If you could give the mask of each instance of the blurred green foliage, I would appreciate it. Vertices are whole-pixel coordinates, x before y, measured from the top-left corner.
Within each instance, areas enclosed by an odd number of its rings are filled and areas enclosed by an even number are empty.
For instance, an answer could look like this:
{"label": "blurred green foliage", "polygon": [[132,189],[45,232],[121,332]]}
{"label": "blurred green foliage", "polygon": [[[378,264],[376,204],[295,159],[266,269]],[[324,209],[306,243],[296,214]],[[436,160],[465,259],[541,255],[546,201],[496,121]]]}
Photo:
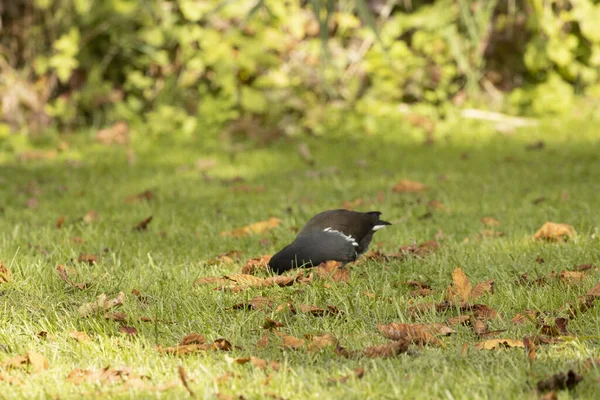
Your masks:
{"label": "blurred green foliage", "polygon": [[241,135],[264,141],[277,135],[322,134],[335,124],[368,131],[375,120],[403,121],[407,105],[418,114],[433,118],[443,117],[450,106],[486,103],[513,113],[540,115],[570,112],[576,93],[596,99],[600,97],[600,3],[596,0],[388,0],[314,0],[310,1],[290,0],[146,0],[16,0],[0,9],[3,34],[0,40],[0,87],[3,99],[3,120],[13,128],[55,125],[61,130],[88,125],[104,126],[122,120],[143,128],[144,135],[176,134],[185,137],[201,135],[209,141],[225,131],[230,141]]}

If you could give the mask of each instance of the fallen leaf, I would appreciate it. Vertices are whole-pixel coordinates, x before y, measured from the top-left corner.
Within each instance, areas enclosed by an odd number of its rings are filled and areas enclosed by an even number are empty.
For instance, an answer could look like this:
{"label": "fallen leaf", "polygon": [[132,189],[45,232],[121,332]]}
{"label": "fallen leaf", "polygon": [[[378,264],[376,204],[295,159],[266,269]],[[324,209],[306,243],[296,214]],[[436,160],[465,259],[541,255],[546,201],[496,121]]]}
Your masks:
{"label": "fallen leaf", "polygon": [[98,214],[96,210],[90,210],[84,215],[82,219],[86,224],[90,224],[94,222],[98,219]]}
{"label": "fallen leaf", "polygon": [[125,313],[121,312],[115,312],[111,313],[107,313],[105,316],[105,320],[110,320],[118,322],[123,322],[127,320],[127,316]]}
{"label": "fallen leaf", "polygon": [[313,157],[309,147],[305,142],[299,144],[298,149],[298,153],[303,160],[304,161],[309,165],[313,165],[314,163]]}
{"label": "fallen leaf", "polygon": [[27,359],[33,370],[33,373],[38,373],[49,368],[49,363],[47,359],[42,355],[36,352],[32,351],[28,351],[26,355]]}
{"label": "fallen leaf", "polygon": [[236,283],[237,286],[258,287],[266,286],[265,284],[265,280],[248,274],[233,274],[224,277],[231,281]]}
{"label": "fallen leaf", "polygon": [[589,290],[586,295],[595,298],[600,297],[600,283],[598,283]]}
{"label": "fallen leaf", "polygon": [[78,262],[83,263],[87,263],[91,265],[97,262],[98,260],[97,256],[92,254],[81,254],[78,258]]}
{"label": "fallen leaf", "polygon": [[584,272],[576,271],[570,271],[564,270],[560,272],[559,278],[563,283],[570,284],[578,283],[582,282],[585,278],[585,274]]}
{"label": "fallen leaf", "polygon": [[420,323],[416,324],[398,323],[391,323],[389,324],[378,324],[377,328],[382,335],[387,338],[393,340],[407,340],[408,342],[420,345],[432,344],[436,345],[440,345],[443,343],[435,336],[442,335],[448,335],[456,332],[446,325],[437,323],[425,324]]}
{"label": "fallen leaf", "polygon": [[217,255],[216,257],[207,261],[208,265],[228,264],[232,263],[240,258],[242,251],[238,250],[230,250],[230,251]]}
{"label": "fallen leaf", "polygon": [[459,297],[461,300],[466,302],[469,298],[471,291],[471,284],[468,278],[464,272],[459,266],[452,272],[452,278],[453,282],[451,286],[447,289],[446,300],[452,301],[455,297]]}
{"label": "fallen leaf", "polygon": [[367,297],[372,298],[370,299],[375,299],[376,296],[375,293],[367,291],[364,291],[360,293],[364,295]]}
{"label": "fallen leaf", "polygon": [[67,273],[66,269],[64,265],[59,264],[58,266],[57,264],[56,270],[60,278],[69,285],[73,287],[77,288],[81,290],[85,289],[88,285],[89,284],[83,283],[74,283],[69,277]]}
{"label": "fallen leaf", "polygon": [[483,342],[477,343],[475,345],[476,348],[479,349],[491,350],[503,347],[509,347],[507,348],[517,347],[521,347],[521,348],[525,347],[523,341],[514,339],[490,339]]}
{"label": "fallen leaf", "polygon": [[220,277],[202,277],[194,281],[194,286],[203,285],[217,284],[220,285],[226,284],[230,282],[228,279]]}
{"label": "fallen leaf", "polygon": [[233,347],[229,341],[223,338],[219,338],[219,339],[214,340],[212,344],[211,345],[212,349],[216,350],[227,351],[231,351]]}
{"label": "fallen leaf", "polygon": [[329,279],[335,282],[349,282],[349,270],[346,268],[341,268],[341,263],[334,261],[329,261],[325,263],[322,263],[318,266],[314,268],[317,276],[322,279]]}
{"label": "fallen leaf", "polygon": [[295,350],[299,349],[305,345],[305,340],[303,339],[288,335],[284,335],[283,338],[283,342],[281,346],[285,348],[289,348]]}
{"label": "fallen leaf", "polygon": [[490,280],[478,283],[473,287],[470,293],[469,298],[473,300],[475,300],[480,297],[486,293],[490,293],[493,294],[494,286],[494,280],[492,279]]}
{"label": "fallen leaf", "polygon": [[464,312],[468,311],[472,312],[475,318],[491,320],[495,319],[499,317],[497,311],[486,305],[482,304],[463,304],[459,309]]}
{"label": "fallen leaf", "polygon": [[260,271],[264,271],[264,272],[268,271],[268,263],[272,256],[270,255],[264,255],[257,258],[249,259],[246,263],[241,272],[244,274],[249,274],[253,275]]}
{"label": "fallen leaf", "polygon": [[447,324],[450,325],[454,326],[459,325],[470,325],[472,322],[472,317],[469,315],[458,315],[460,316],[453,317],[449,319],[448,318]]}
{"label": "fallen leaf", "polygon": [[284,323],[277,321],[274,320],[268,317],[266,317],[265,321],[263,324],[263,329],[269,329],[267,330],[283,327],[286,325]]}
{"label": "fallen leaf", "polygon": [[296,281],[298,277],[299,276],[292,276],[278,275],[273,277],[265,278],[263,282],[265,286],[277,286],[284,287],[293,285]]}
{"label": "fallen leaf", "polygon": [[387,358],[396,356],[407,351],[410,343],[408,340],[400,340],[396,341],[392,341],[388,343],[380,345],[373,346],[365,348],[363,352],[367,357],[372,358]]}
{"label": "fallen leaf", "polygon": [[481,336],[486,334],[487,332],[488,334],[488,329],[487,322],[484,320],[480,319],[476,319],[473,324],[473,332],[477,335]]}
{"label": "fallen leaf", "polygon": [[581,265],[577,265],[575,268],[576,271],[582,271],[580,272],[591,270],[589,269],[594,269],[598,268],[594,265],[592,264],[579,264]]}
{"label": "fallen leaf", "polygon": [[65,216],[60,216],[57,221],[55,225],[57,229],[63,228],[62,227],[65,221]]}
{"label": "fallen leaf", "polygon": [[207,344],[190,344],[186,345],[179,345],[175,346],[167,347],[158,346],[157,349],[159,353],[179,356],[184,355],[211,350],[211,346]]}
{"label": "fallen leaf", "polygon": [[429,189],[428,186],[422,183],[405,179],[402,179],[397,183],[393,186],[392,191],[398,193],[412,193],[425,191]]}
{"label": "fallen leaf", "polygon": [[153,218],[153,216],[149,216],[138,223],[136,225],[134,228],[134,230],[139,231],[147,230],[148,225],[149,225]]}
{"label": "fallen leaf", "polygon": [[527,322],[532,322],[535,320],[536,316],[537,315],[535,311],[531,310],[527,310],[523,312],[525,313],[518,313],[511,321],[513,324],[518,325],[523,324]]}
{"label": "fallen leaf", "polygon": [[343,383],[347,382],[350,378],[362,379],[362,376],[363,378],[365,372],[363,368],[356,368],[352,374],[342,376],[338,378],[328,378],[328,381],[332,383]]}
{"label": "fallen leaf", "polygon": [[273,298],[258,296],[251,299],[246,303],[238,303],[231,308],[235,309],[244,309],[261,310],[272,307],[274,302]]}
{"label": "fallen leaf", "polygon": [[113,299],[108,299],[107,295],[103,293],[98,296],[94,302],[86,303],[79,307],[78,310],[79,316],[86,317],[96,312],[100,311],[104,311],[122,304],[126,297],[123,292],[119,292],[117,296]]}
{"label": "fallen leaf", "polygon": [[[439,242],[432,240],[430,241],[423,242],[417,245],[415,244],[400,247],[399,252],[403,255],[414,255],[423,257],[431,253],[439,248]],[[391,256],[398,259],[398,255],[392,254]]]}
{"label": "fallen leaf", "polygon": [[485,226],[491,227],[495,227],[500,225],[500,221],[492,217],[483,217],[482,216],[481,221]]}
{"label": "fallen leaf", "polygon": [[127,326],[123,325],[121,325],[119,329],[120,332],[125,334],[128,335],[136,335],[138,334],[138,330],[134,327]]}
{"label": "fallen leaf", "polygon": [[150,190],[146,190],[142,192],[137,194],[133,194],[126,197],[125,200],[126,203],[131,203],[143,201],[149,201],[153,199],[154,199],[154,193]]}
{"label": "fallen leaf", "polygon": [[179,376],[184,386],[192,398],[195,398],[195,394],[190,387],[188,382],[188,378],[186,373],[182,365],[179,365],[178,368]]}
{"label": "fallen leaf", "polygon": [[235,229],[231,231],[220,232],[220,235],[224,237],[228,236],[233,237],[241,237],[253,234],[263,233],[269,230],[276,228],[281,223],[281,219],[272,217],[265,221],[257,222],[244,227]]}
{"label": "fallen leaf", "polygon": [[412,287],[420,289],[431,289],[431,286],[427,284],[417,281],[413,280],[409,280],[406,284],[410,287]]}
{"label": "fallen leaf", "polygon": [[128,367],[114,368],[107,367],[97,370],[88,369],[87,370],[76,368],[70,372],[66,378],[67,382],[78,385],[84,383],[114,384],[121,383],[131,384],[134,380],[140,382],[149,378],[148,377],[140,375],[134,373],[132,369]]}
{"label": "fallen leaf", "polygon": [[578,384],[583,380],[583,376],[579,375],[570,369],[566,374],[561,372],[552,376],[546,380],[537,382],[537,388],[539,392],[547,392],[557,390],[564,390],[566,389],[571,390]]}
{"label": "fallen leaf", "polygon": [[256,345],[257,348],[262,349],[267,347],[269,343],[270,330],[267,330],[264,335],[260,338]]}
{"label": "fallen leaf", "polygon": [[535,360],[536,356],[536,347],[532,340],[528,337],[524,337],[523,342],[524,345],[527,352],[529,361],[532,362]]}
{"label": "fallen leaf", "polygon": [[311,341],[308,347],[308,351],[313,352],[318,351],[327,347],[337,347],[338,343],[338,339],[331,334],[323,334],[321,335],[315,335],[311,337]]}
{"label": "fallen leaf", "polygon": [[120,120],[110,127],[99,130],[96,134],[96,140],[105,145],[117,144],[118,145],[123,145],[127,144],[129,137],[129,127],[127,123]]}
{"label": "fallen leaf", "polygon": [[133,288],[131,293],[136,297],[141,304],[148,305],[150,302],[150,298],[149,300],[148,296],[142,294],[138,289],[134,288]]}
{"label": "fallen leaf", "polygon": [[[300,304],[298,307],[301,312],[311,314],[315,316],[323,316],[329,314],[335,315],[340,313],[339,308],[338,310],[336,306],[328,305],[326,309],[312,305],[304,304]],[[295,312],[295,307],[290,311]]]}
{"label": "fallen leaf", "polygon": [[461,350],[461,355],[464,359],[465,358],[468,356],[469,350],[469,343],[465,342],[462,347]]}
{"label": "fallen leaf", "polygon": [[442,211],[447,209],[447,208],[444,203],[441,202],[436,200],[432,200],[428,202],[427,205],[430,210],[438,211]]}
{"label": "fallen leaf", "polygon": [[534,234],[533,238],[539,240],[557,241],[562,240],[566,240],[571,237],[575,236],[575,231],[573,227],[569,225],[560,223],[547,222]]}
{"label": "fallen leaf", "polygon": [[85,332],[81,331],[69,331],[69,336],[77,341],[81,343],[89,342],[92,340],[90,336]]}
{"label": "fallen leaf", "polygon": [[12,282],[13,279],[10,271],[0,260],[0,284],[5,283]]}
{"label": "fallen leaf", "polygon": [[204,335],[195,333],[192,332],[184,337],[180,343],[180,346],[184,346],[192,344],[204,344],[206,343],[206,339]]}

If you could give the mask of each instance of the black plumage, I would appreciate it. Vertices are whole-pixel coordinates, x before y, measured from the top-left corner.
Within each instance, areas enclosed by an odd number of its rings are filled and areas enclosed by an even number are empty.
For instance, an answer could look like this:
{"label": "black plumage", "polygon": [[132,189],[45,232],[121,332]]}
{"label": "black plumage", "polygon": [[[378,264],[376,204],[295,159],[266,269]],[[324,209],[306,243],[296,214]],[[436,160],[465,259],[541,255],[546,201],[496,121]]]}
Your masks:
{"label": "black plumage", "polygon": [[365,212],[359,212],[340,209],[321,212],[308,221],[298,234],[294,241],[272,257],[268,265],[275,273],[281,273],[292,268],[316,265],[330,260],[339,261],[345,264],[354,260],[367,250],[375,232],[379,229],[391,224],[380,219],[381,212],[377,211]]}

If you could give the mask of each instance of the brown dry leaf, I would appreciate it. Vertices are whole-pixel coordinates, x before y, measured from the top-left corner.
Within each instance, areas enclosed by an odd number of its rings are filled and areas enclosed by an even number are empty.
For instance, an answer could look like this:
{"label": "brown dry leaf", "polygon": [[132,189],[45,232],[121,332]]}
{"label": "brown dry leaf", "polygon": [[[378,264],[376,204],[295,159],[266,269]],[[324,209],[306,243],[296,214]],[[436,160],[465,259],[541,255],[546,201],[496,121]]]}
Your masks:
{"label": "brown dry leaf", "polygon": [[260,287],[265,286],[265,280],[248,274],[235,274],[229,275],[224,277],[231,281],[235,282],[237,286],[254,287]]}
{"label": "brown dry leaf", "polygon": [[492,227],[496,227],[500,225],[500,221],[492,217],[483,217],[482,216],[481,221],[485,226]]}
{"label": "brown dry leaf", "polygon": [[188,381],[187,372],[186,374],[185,370],[182,365],[178,365],[178,371],[180,379],[181,379],[182,383],[192,398],[195,398],[195,394],[191,388],[190,387]]}
{"label": "brown dry leaf", "polygon": [[98,219],[98,214],[96,210],[90,210],[84,215],[82,219],[86,224],[90,224],[94,222]]}
{"label": "brown dry leaf", "polygon": [[447,324],[450,325],[454,326],[459,325],[470,325],[472,322],[472,317],[469,315],[458,315],[460,316],[453,317],[449,319],[448,318]]}
{"label": "brown dry leaf", "polygon": [[399,340],[397,341],[392,341],[385,344],[373,346],[364,349],[364,353],[366,357],[373,358],[387,358],[396,356],[407,351],[410,343],[408,340]]}
{"label": "brown dry leaf", "polygon": [[128,335],[136,335],[138,334],[138,330],[134,327],[129,326],[121,325],[119,329],[120,332],[125,334]]}
{"label": "brown dry leaf", "polygon": [[461,355],[464,359],[465,358],[468,356],[469,350],[469,343],[465,342],[462,347],[461,350]]}
{"label": "brown dry leaf", "polygon": [[12,280],[12,275],[9,269],[0,261],[0,284],[5,283],[11,282],[13,279]]}
{"label": "brown dry leaf", "polygon": [[363,295],[372,299],[375,299],[376,296],[375,293],[368,291],[364,291],[360,293],[363,294]]}
{"label": "brown dry leaf", "polygon": [[83,263],[87,263],[91,265],[97,262],[98,260],[97,256],[92,254],[81,254],[78,258],[78,262]]}
{"label": "brown dry leaf", "polygon": [[296,280],[297,280],[298,276],[291,276],[277,275],[277,276],[266,278],[264,280],[264,285],[267,286],[277,286],[284,287],[293,285]]}
{"label": "brown dry leaf", "polygon": [[321,335],[316,335],[312,336],[311,341],[308,347],[308,351],[313,352],[318,351],[327,347],[337,347],[338,343],[338,339],[331,334],[323,334]]}
{"label": "brown dry leaf", "polygon": [[103,293],[98,296],[94,302],[86,303],[79,307],[78,310],[79,316],[86,317],[96,312],[100,311],[104,311],[112,308],[122,304],[126,297],[123,292],[119,292],[116,298],[110,300],[107,295]]}
{"label": "brown dry leaf", "polygon": [[108,320],[110,320],[118,322],[123,322],[127,320],[128,318],[126,314],[122,312],[111,312],[113,313],[108,313],[105,315],[105,319]]}
{"label": "brown dry leaf", "polygon": [[355,377],[353,378],[362,379],[365,373],[364,369],[359,367],[360,368],[356,368],[352,374],[342,376],[338,378],[328,378],[328,381],[332,383],[344,383],[346,382],[351,378]]}
{"label": "brown dry leaf", "polygon": [[26,355],[28,361],[31,366],[34,373],[38,373],[49,368],[49,363],[47,359],[42,355],[38,353],[33,351],[29,351]]}
{"label": "brown dry leaf", "polygon": [[125,198],[125,202],[128,203],[132,203],[144,201],[149,201],[153,199],[154,199],[154,193],[150,190],[146,190],[142,192],[141,193],[129,195]]}
{"label": "brown dry leaf", "polygon": [[341,268],[341,263],[336,261],[329,261],[325,263],[322,263],[314,269],[318,277],[322,279],[329,279],[335,282],[349,282],[349,270],[346,268]]}
{"label": "brown dry leaf", "polygon": [[265,321],[263,324],[263,329],[269,329],[267,330],[283,327],[285,326],[285,324],[281,322],[274,320],[268,317],[266,317]]}
{"label": "brown dry leaf", "polygon": [[589,296],[593,298],[597,298],[600,297],[600,283],[599,283],[594,286],[587,292],[586,296]]}
{"label": "brown dry leaf", "polygon": [[429,344],[440,345],[444,344],[435,336],[440,335],[448,335],[456,332],[449,327],[440,323],[423,324],[389,323],[391,324],[378,324],[377,327],[380,333],[385,337],[392,340],[406,340],[412,343],[423,345]]}
{"label": "brown dry leaf", "polygon": [[415,244],[403,246],[399,248],[399,254],[388,255],[388,257],[395,258],[399,258],[402,256],[410,255],[414,255],[422,257],[427,255],[431,253],[439,248],[439,242],[432,240],[430,241],[423,242],[417,245]]}
{"label": "brown dry leaf", "polygon": [[272,256],[270,255],[264,255],[257,258],[251,259],[247,261],[245,266],[243,267],[241,272],[244,274],[250,274],[252,275],[260,271],[268,271],[268,263]]}
{"label": "brown dry leaf", "polygon": [[538,391],[542,393],[547,392],[558,390],[572,389],[583,380],[583,376],[580,375],[571,370],[566,373],[559,373],[552,376],[548,379],[537,383],[537,387]]}
{"label": "brown dry leaf", "polygon": [[246,303],[238,303],[231,308],[236,309],[244,309],[261,310],[273,307],[274,299],[267,297],[258,296],[251,299]]}
{"label": "brown dry leaf", "polygon": [[57,265],[56,270],[60,278],[69,285],[76,288],[83,290],[89,285],[86,283],[74,283],[69,277],[65,266],[61,264]]}
{"label": "brown dry leaf", "polygon": [[86,370],[78,368],[71,371],[66,378],[67,382],[75,384],[88,383],[113,384],[122,383],[126,383],[128,387],[134,387],[142,385],[144,380],[150,379],[148,377],[136,374],[128,367],[114,368],[106,367],[99,370]]}
{"label": "brown dry leaf", "polygon": [[175,356],[184,355],[210,350],[212,345],[205,344],[190,344],[186,345],[179,345],[175,346],[167,347],[158,346],[157,349],[160,353],[164,354],[177,355]]}
{"label": "brown dry leaf", "polygon": [[152,220],[153,218],[153,216],[149,216],[141,221],[135,225],[134,230],[138,231],[142,231],[147,230],[148,226]]}
{"label": "brown dry leaf", "polygon": [[92,340],[90,336],[85,332],[81,331],[69,331],[69,336],[77,341],[81,343],[89,342]]}
{"label": "brown dry leaf", "polygon": [[430,296],[434,294],[434,292],[432,289],[428,289],[424,288],[422,289],[418,289],[410,292],[409,295],[413,297],[426,297]]}
{"label": "brown dry leaf", "polygon": [[269,343],[270,330],[267,330],[263,336],[259,340],[256,345],[257,348],[262,349],[267,347]]}
{"label": "brown dry leaf", "polygon": [[469,297],[471,300],[475,300],[480,297],[486,293],[490,293],[493,294],[494,288],[494,280],[492,279],[490,280],[478,283],[474,286],[470,293]]}
{"label": "brown dry leaf", "polygon": [[536,318],[537,314],[535,311],[531,310],[526,310],[522,313],[519,313],[512,318],[511,322],[516,325],[524,324],[525,323],[530,322],[534,322],[535,318]]}
{"label": "brown dry leaf", "polygon": [[499,317],[497,311],[486,305],[482,304],[463,304],[460,309],[464,312],[470,310],[475,318],[491,320],[495,319]]}
{"label": "brown dry leaf", "polygon": [[436,200],[432,200],[428,202],[427,205],[430,210],[436,211],[442,211],[447,209],[447,208],[444,203],[441,202]]}
{"label": "brown dry leaf", "polygon": [[270,217],[267,221],[263,221],[251,224],[247,226],[229,231],[221,232],[220,235],[224,237],[228,236],[233,237],[241,237],[253,234],[263,233],[269,230],[276,228],[281,223],[281,219],[274,217]]}
{"label": "brown dry leaf", "polygon": [[56,225],[55,225],[57,229],[63,228],[62,227],[65,221],[65,216],[60,216],[57,220]]}
{"label": "brown dry leaf", "polygon": [[242,251],[238,250],[230,250],[230,251],[217,255],[216,257],[207,261],[208,265],[228,264],[232,263],[240,258]]}
{"label": "brown dry leaf", "polygon": [[110,127],[99,130],[96,134],[96,140],[105,145],[109,145],[113,144],[123,145],[127,144],[129,136],[129,128],[127,122],[119,121]]}
{"label": "brown dry leaf", "polygon": [[488,329],[487,322],[484,320],[480,319],[476,319],[474,323],[473,324],[473,330],[475,334],[480,336],[484,335],[488,333]]}
{"label": "brown dry leaf", "polygon": [[431,289],[431,286],[427,284],[417,281],[413,280],[409,280],[406,284],[410,287],[416,288],[419,289]]}
{"label": "brown dry leaf", "polygon": [[453,271],[452,276],[453,283],[448,289],[446,295],[446,300],[452,301],[456,297],[465,302],[468,301],[471,291],[471,284],[468,278],[464,272],[459,266]]}
{"label": "brown dry leaf", "polygon": [[54,159],[59,153],[55,150],[30,150],[19,153],[17,157],[18,160],[22,162],[37,161],[41,161]]}
{"label": "brown dry leaf", "polygon": [[208,285],[212,284],[217,285],[221,285],[226,284],[230,282],[228,279],[220,277],[216,277],[212,276],[214,277],[202,277],[195,280],[193,285],[195,286],[202,285]]}
{"label": "brown dry leaf", "polygon": [[492,350],[497,348],[506,347],[510,348],[514,347],[518,347],[525,348],[523,341],[514,339],[491,339],[475,344],[475,347],[478,349]]}
{"label": "brown dry leaf", "polygon": [[305,345],[305,340],[303,339],[288,335],[284,335],[283,338],[283,342],[281,346],[285,348],[289,348],[295,350],[299,349]]}
{"label": "brown dry leaf", "polygon": [[566,240],[571,237],[575,236],[575,231],[573,227],[569,225],[560,223],[547,222],[534,234],[533,238],[539,240],[557,241],[562,240]]}
{"label": "brown dry leaf", "polygon": [[393,186],[392,191],[396,193],[412,193],[425,191],[429,189],[428,186],[420,182],[408,180],[406,179],[402,179],[397,183]]}
{"label": "brown dry leaf", "polygon": [[201,345],[206,343],[206,339],[204,335],[195,333],[192,332],[184,337],[180,343],[180,346],[184,346],[192,344],[199,344]]}
{"label": "brown dry leaf", "polygon": [[582,282],[585,278],[585,274],[584,272],[576,271],[570,271],[564,270],[560,272],[559,278],[563,283],[568,284],[573,284]]}
{"label": "brown dry leaf", "polygon": [[[329,314],[335,315],[340,313],[339,308],[338,310],[336,306],[328,305],[326,309],[312,305],[305,304],[301,304],[297,306],[301,312],[311,314],[315,316],[323,316]],[[296,308],[291,305],[290,311],[294,313],[296,312]]]}
{"label": "brown dry leaf", "polygon": [[528,358],[530,362],[534,361],[536,357],[536,347],[532,340],[528,337],[524,337],[523,342],[523,343],[528,354]]}

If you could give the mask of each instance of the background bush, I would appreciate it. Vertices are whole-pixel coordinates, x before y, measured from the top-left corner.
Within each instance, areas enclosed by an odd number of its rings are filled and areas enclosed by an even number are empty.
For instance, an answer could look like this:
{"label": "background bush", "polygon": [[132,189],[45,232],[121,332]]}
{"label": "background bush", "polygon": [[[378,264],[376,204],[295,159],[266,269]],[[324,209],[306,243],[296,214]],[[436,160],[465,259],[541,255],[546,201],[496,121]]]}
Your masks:
{"label": "background bush", "polygon": [[438,0],[434,1],[404,0],[302,1],[298,0],[218,1],[180,0],[14,0],[0,3],[2,25],[0,67],[1,131],[37,132],[51,126],[63,131],[88,125],[103,126],[123,120],[141,127],[150,136],[175,133],[184,138],[200,134],[208,140],[224,135],[230,144],[247,136],[262,143],[280,135],[322,134],[332,126],[359,127],[369,131],[375,120],[406,121],[407,111],[430,118],[443,118],[450,106],[481,105],[513,113],[540,115],[570,112],[576,96],[593,100],[600,98],[600,3],[593,0]]}

